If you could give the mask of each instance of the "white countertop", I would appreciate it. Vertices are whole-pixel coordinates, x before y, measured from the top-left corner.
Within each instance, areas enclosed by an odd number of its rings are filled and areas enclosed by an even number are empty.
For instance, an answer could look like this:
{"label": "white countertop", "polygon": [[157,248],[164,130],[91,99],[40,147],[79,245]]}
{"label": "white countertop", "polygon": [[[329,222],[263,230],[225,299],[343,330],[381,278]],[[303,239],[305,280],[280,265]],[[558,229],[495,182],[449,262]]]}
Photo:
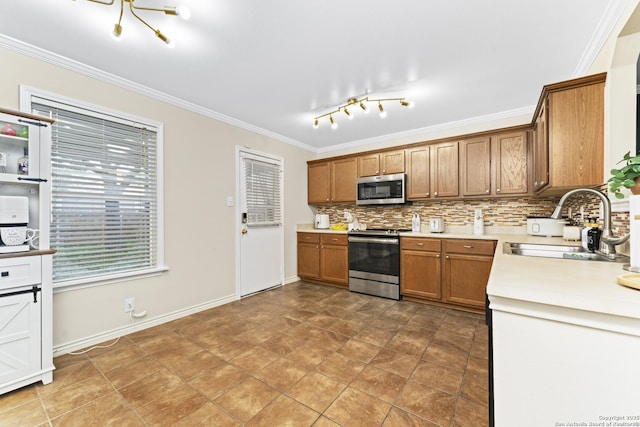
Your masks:
{"label": "white countertop", "polygon": [[[559,237],[546,237],[532,236],[522,233],[521,227],[509,227],[516,233],[505,233],[506,227],[500,228],[492,235],[491,230],[485,235],[473,235],[468,227],[460,227],[456,229],[447,229],[445,233],[411,232],[401,233],[401,236],[498,240],[487,290],[492,306],[497,299],[517,300],[526,303],[541,304],[618,317],[640,320],[640,290],[632,289],[618,284],[616,280],[617,276],[630,273],[622,268],[623,263],[555,259],[503,254],[503,242],[525,242],[547,244],[579,244],[579,242],[567,242]],[[345,233],[347,231],[323,230],[316,230],[311,226],[298,226],[298,231]]]}

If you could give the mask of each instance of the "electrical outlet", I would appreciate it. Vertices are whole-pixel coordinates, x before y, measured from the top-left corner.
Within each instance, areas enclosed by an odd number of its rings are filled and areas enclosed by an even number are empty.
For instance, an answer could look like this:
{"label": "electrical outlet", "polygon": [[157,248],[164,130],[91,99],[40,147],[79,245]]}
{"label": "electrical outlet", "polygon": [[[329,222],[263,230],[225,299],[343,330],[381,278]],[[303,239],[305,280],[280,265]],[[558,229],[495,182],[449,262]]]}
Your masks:
{"label": "electrical outlet", "polygon": [[134,311],[135,308],[134,303],[134,298],[132,297],[128,298],[126,298],[124,304],[124,312],[127,313]]}

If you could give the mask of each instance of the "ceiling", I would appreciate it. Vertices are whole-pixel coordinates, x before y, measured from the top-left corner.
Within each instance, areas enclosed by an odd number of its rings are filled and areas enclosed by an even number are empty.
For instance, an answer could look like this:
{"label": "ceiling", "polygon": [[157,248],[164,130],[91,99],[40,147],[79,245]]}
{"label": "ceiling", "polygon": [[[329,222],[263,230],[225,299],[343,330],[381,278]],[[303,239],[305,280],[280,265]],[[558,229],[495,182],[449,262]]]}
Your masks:
{"label": "ceiling", "polygon": [[[110,35],[119,14],[119,0],[111,7],[83,0],[12,0],[2,3],[0,41],[38,55],[52,57],[71,66],[238,126],[319,152],[398,136],[422,133],[437,127],[489,117],[507,117],[532,112],[543,85],[584,75],[628,0],[492,0],[488,1],[362,0],[301,1],[297,0],[181,0],[193,13],[187,22],[158,12],[138,13],[176,43],[170,50],[124,9],[122,40],[116,41]],[[333,130],[325,120],[314,130],[313,118],[329,111],[350,98],[369,94],[370,98],[405,97],[415,103],[410,110],[396,103],[385,105],[389,115],[383,119],[374,112],[355,111],[351,121],[342,113],[335,117],[339,127]],[[179,4],[170,0],[136,0],[137,7],[159,7]]]}

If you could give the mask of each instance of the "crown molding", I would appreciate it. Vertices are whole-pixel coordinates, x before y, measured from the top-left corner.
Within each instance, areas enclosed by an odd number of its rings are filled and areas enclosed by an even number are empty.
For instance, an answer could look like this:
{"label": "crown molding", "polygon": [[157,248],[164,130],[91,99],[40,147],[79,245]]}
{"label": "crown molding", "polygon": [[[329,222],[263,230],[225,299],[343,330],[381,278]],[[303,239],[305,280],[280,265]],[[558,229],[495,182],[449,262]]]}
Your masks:
{"label": "crown molding", "polygon": [[0,46],[53,65],[94,78],[103,82],[111,84],[192,112],[220,121],[245,130],[271,138],[275,140],[313,152],[317,152],[316,148],[301,142],[237,119],[186,101],[182,99],[131,81],[71,59],[4,35],[0,34]]}

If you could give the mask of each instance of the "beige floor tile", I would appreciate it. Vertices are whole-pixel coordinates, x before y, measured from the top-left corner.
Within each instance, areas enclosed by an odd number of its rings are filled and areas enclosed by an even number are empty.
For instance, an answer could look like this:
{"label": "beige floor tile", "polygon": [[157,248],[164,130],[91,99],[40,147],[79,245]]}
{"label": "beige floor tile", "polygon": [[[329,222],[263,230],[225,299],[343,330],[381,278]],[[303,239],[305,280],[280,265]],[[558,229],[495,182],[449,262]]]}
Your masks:
{"label": "beige floor tile", "polygon": [[74,364],[63,369],[57,370],[53,372],[54,381],[46,385],[39,384],[38,392],[39,392],[41,396],[58,392],[60,390],[77,383],[93,377],[103,377],[100,373],[93,365],[90,361],[85,361],[78,364]]}
{"label": "beige floor tile", "polygon": [[414,370],[420,359],[419,355],[400,353],[394,351],[388,350],[385,348],[380,351],[369,364],[371,365],[398,375],[403,377],[408,378]]}
{"label": "beige floor tile", "polygon": [[458,400],[453,426],[457,427],[478,426],[485,426],[489,424],[488,409],[487,405],[474,402],[462,398]]}
{"label": "beige floor tile", "polygon": [[390,409],[391,405],[383,401],[370,396],[367,394],[350,387],[338,396],[338,397],[325,412],[325,416],[338,423],[345,426],[378,426],[382,424]]}
{"label": "beige floor tile", "polygon": [[481,358],[470,356],[466,369],[466,373],[475,375],[479,376],[488,377],[488,358]]}
{"label": "beige floor tile", "polygon": [[421,356],[423,354],[429,343],[435,334],[435,332],[426,330],[418,332],[410,331],[406,331],[404,328],[394,336],[390,341],[386,343],[385,348],[397,352]]}
{"label": "beige floor tile", "polygon": [[56,370],[61,370],[65,368],[74,364],[85,362],[89,359],[88,355],[84,354],[79,355],[66,354],[58,356],[53,359],[54,366],[56,367]]}
{"label": "beige floor tile", "polygon": [[183,383],[168,393],[146,405],[139,408],[137,410],[141,417],[150,425],[165,425],[169,426],[173,425],[178,421],[196,412],[210,402],[204,396],[187,385]]}
{"label": "beige floor tile", "polygon": [[329,419],[324,416],[321,416],[313,425],[313,427],[342,427],[341,425]]}
{"label": "beige floor tile", "polygon": [[205,395],[208,399],[213,400],[244,380],[248,378],[248,374],[242,370],[228,363],[224,363],[205,372],[201,375],[194,378],[189,381],[190,385]]}
{"label": "beige floor tile", "polygon": [[157,361],[150,356],[146,356],[139,358],[130,360],[128,363],[123,362],[122,366],[116,368],[106,372],[104,372],[104,375],[113,385],[117,389],[124,387],[147,376],[151,375],[163,369],[163,366]]}
{"label": "beige floor tile", "polygon": [[392,338],[395,334],[395,332],[387,331],[375,327],[369,326],[361,330],[355,337],[355,338],[359,340],[376,346],[381,347],[385,346]]}
{"label": "beige floor tile", "polygon": [[223,360],[205,350],[201,350],[193,355],[186,355],[183,357],[176,355],[169,356],[165,355],[158,361],[173,373],[186,381],[188,381],[224,363]]}
{"label": "beige floor tile", "polygon": [[123,396],[134,408],[138,409],[152,402],[170,395],[183,384],[183,381],[178,377],[165,369],[161,369],[123,387],[118,390]]}
{"label": "beige floor tile", "polygon": [[351,339],[344,344],[337,352],[343,355],[349,357],[364,363],[368,363],[380,352],[381,348],[377,346],[360,341],[355,339]]}
{"label": "beige floor tile", "polygon": [[456,401],[456,397],[450,394],[410,380],[406,385],[400,397],[396,402],[396,406],[437,424],[449,426],[454,416]]}
{"label": "beige floor tile", "polygon": [[[396,407],[393,407],[381,427],[438,427],[438,425],[402,410]],[[470,424],[466,427],[474,427],[474,425]],[[477,427],[481,427],[485,425],[477,425]]]}
{"label": "beige floor tile", "polygon": [[416,368],[411,377],[412,380],[445,392],[456,395],[459,391],[461,387],[464,373],[460,371],[427,362],[421,362]]}
{"label": "beige floor tile", "polygon": [[254,373],[262,369],[280,358],[278,354],[259,346],[255,346],[246,351],[235,358],[231,360],[231,364],[244,370],[250,373]]}
{"label": "beige floor tile", "polygon": [[366,393],[371,396],[375,397],[391,404],[395,402],[399,394],[405,386],[407,379],[398,375],[385,371],[369,365],[362,372],[350,385],[350,387]]}
{"label": "beige floor tile", "polygon": [[280,355],[286,355],[297,348],[302,345],[306,342],[307,338],[302,336],[296,335],[294,336],[286,334],[282,334],[269,340],[260,345],[271,351]]}
{"label": "beige floor tile", "polygon": [[213,426],[218,427],[236,427],[241,426],[241,422],[231,416],[214,403],[209,402],[204,405],[194,412],[175,422],[174,427],[209,427]]}
{"label": "beige floor tile", "polygon": [[[35,400],[31,400],[21,405],[12,407],[9,409],[0,413],[0,424],[4,427],[12,427],[35,426],[40,425],[47,422],[48,419],[40,399]],[[4,397],[0,397],[0,403],[3,398]]]}
{"label": "beige floor tile", "polygon": [[317,372],[311,372],[292,387],[288,393],[289,396],[318,412],[324,411],[344,389],[345,385]]}
{"label": "beige floor tile", "polygon": [[142,349],[137,345],[128,340],[121,340],[113,349],[112,351],[94,354],[88,353],[89,357],[94,366],[102,372],[110,371],[110,370],[121,367],[122,365],[129,364],[133,360],[139,359],[148,353]]}
{"label": "beige floor tile", "polygon": [[436,344],[430,344],[422,357],[423,360],[436,364],[458,370],[464,371],[468,361],[468,353],[463,351],[448,347],[444,347]]}
{"label": "beige floor tile", "polygon": [[440,330],[435,333],[432,343],[441,346],[446,347],[460,351],[466,352],[468,353],[471,347],[472,342],[472,338],[450,333],[446,331],[446,328],[441,326]]}
{"label": "beige floor tile", "polygon": [[482,376],[469,374],[466,374],[464,377],[461,394],[465,398],[469,400],[483,404],[488,404],[488,385],[487,376],[483,375]]}
{"label": "beige floor tile", "polygon": [[334,351],[313,343],[306,343],[288,353],[286,357],[310,369],[312,369],[318,365]]}
{"label": "beige floor tile", "polygon": [[70,384],[53,392],[42,396],[41,398],[49,417],[54,418],[88,403],[115,390],[102,375],[97,375],[81,381]]}
{"label": "beige floor tile", "polygon": [[285,358],[280,358],[253,375],[271,386],[283,392],[288,391],[290,388],[307,374],[310,370],[293,361]]}
{"label": "beige floor tile", "polygon": [[[116,391],[113,391],[92,401],[85,405],[64,414],[52,420],[53,426],[76,426],[80,427],[89,426],[123,425],[142,426],[146,425],[130,406],[128,402]],[[125,418],[133,423],[124,423]]]}
{"label": "beige floor tile", "polygon": [[316,370],[342,383],[348,384],[363,370],[366,365],[363,363],[349,358],[338,353],[332,353],[319,364],[316,368]]}
{"label": "beige floor tile", "polygon": [[292,399],[284,395],[281,395],[261,411],[246,424],[247,427],[271,427],[275,426],[282,427],[288,427],[311,426],[320,416],[320,414]]}
{"label": "beige floor tile", "polygon": [[0,396],[0,414],[9,410],[33,401],[38,400],[39,402],[39,396],[36,387],[30,386],[26,386],[12,391]]}
{"label": "beige floor tile", "polygon": [[231,389],[221,396],[216,399],[215,403],[225,410],[230,414],[245,423],[257,414],[280,395],[280,392],[266,384],[252,377]]}

